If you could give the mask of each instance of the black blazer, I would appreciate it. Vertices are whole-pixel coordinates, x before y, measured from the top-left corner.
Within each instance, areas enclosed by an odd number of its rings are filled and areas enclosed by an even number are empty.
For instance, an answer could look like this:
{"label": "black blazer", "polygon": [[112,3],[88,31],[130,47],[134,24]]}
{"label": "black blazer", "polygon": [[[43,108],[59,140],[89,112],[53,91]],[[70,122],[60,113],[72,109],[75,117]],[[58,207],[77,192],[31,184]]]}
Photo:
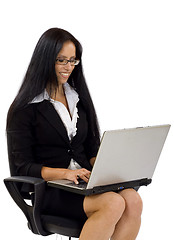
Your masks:
{"label": "black blazer", "polygon": [[21,175],[26,176],[41,177],[41,169],[43,166],[57,168],[67,168],[72,158],[83,167],[89,170],[92,168],[89,162],[90,158],[96,156],[99,147],[96,143],[95,139],[91,136],[86,114],[79,100],[78,105],[77,105],[79,117],[77,123],[77,134],[70,143],[66,129],[61,119],[52,104],[49,101],[45,100],[43,102],[30,104],[24,109],[14,113],[7,129],[7,138],[9,158],[12,175]]}

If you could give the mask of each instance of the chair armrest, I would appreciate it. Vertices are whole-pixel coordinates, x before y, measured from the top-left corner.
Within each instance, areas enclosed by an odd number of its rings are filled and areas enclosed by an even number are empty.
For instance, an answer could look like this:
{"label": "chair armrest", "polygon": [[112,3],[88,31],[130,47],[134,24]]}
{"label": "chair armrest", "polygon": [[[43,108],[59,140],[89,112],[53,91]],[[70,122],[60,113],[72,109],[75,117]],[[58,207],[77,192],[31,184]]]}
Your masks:
{"label": "chair armrest", "polygon": [[[46,183],[43,179],[25,176],[14,176],[4,179],[4,181],[5,185],[11,196],[16,203],[23,212],[25,215],[28,221],[29,227],[32,231],[33,233],[38,234],[45,236],[49,235],[50,233],[44,231],[41,221],[41,206],[42,200],[44,196]],[[24,198],[22,195],[18,186],[19,183],[25,183],[33,185],[34,191],[34,195],[33,206],[28,205],[24,200]]]}
{"label": "chair armrest", "polygon": [[31,177],[27,176],[13,176],[5,179],[4,178],[4,182],[16,182],[27,183],[35,185],[35,184],[39,184],[44,182],[46,181],[40,178]]}

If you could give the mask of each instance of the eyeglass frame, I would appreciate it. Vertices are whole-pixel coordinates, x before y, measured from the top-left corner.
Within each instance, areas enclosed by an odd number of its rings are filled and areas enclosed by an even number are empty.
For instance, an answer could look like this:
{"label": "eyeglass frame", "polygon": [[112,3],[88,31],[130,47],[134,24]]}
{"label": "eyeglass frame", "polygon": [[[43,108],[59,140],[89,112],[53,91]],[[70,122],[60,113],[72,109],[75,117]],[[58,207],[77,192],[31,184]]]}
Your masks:
{"label": "eyeglass frame", "polygon": [[[56,64],[61,65],[67,65],[69,61],[72,67],[73,66],[77,66],[80,62],[80,60],[76,59],[61,59],[62,60],[66,62],[65,64],[61,64],[60,62],[58,63],[57,61],[60,60],[60,59],[61,58],[57,58],[56,61]],[[75,64],[72,65],[72,62],[75,61]]]}

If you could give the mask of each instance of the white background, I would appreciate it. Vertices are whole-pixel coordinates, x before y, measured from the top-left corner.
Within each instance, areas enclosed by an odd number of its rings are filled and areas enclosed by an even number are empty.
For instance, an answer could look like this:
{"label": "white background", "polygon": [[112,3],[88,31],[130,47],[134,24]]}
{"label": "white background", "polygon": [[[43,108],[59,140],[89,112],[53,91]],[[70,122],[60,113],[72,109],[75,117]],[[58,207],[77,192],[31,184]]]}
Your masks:
{"label": "white background", "polygon": [[[25,217],[12,200],[3,185],[2,180],[10,175],[9,171],[6,144],[5,125],[7,111],[18,90],[35,46],[42,33],[50,27],[61,27],[71,32],[82,44],[84,49],[83,58],[84,71],[98,115],[102,133],[105,129],[113,129],[152,125],[167,124],[174,125],[174,96],[173,91],[174,67],[174,2],[167,0],[124,0],[120,1],[112,0],[102,1],[92,0],[85,1],[79,0],[69,1],[49,0],[32,0],[28,1],[18,0],[1,1],[0,8],[0,79],[1,83],[0,106],[1,111],[0,118],[1,176],[0,186],[1,190],[1,219],[1,235],[6,239],[43,239],[44,237],[34,235],[28,230]],[[174,129],[172,126],[153,179],[153,183],[148,187],[142,187],[139,192],[144,201],[144,208],[142,218],[142,226],[137,240],[174,239],[173,226],[174,207],[173,178],[173,155]],[[44,238],[47,239],[55,239],[55,235]]]}

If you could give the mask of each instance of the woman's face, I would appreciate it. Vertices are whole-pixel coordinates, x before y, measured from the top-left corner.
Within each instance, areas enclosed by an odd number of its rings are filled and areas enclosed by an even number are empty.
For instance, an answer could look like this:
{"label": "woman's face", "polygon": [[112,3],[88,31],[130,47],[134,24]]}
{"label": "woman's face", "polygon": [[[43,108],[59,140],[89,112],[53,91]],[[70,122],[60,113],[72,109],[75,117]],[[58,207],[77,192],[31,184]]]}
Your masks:
{"label": "woman's face", "polygon": [[59,61],[57,61],[55,65],[55,69],[57,77],[58,82],[59,84],[63,84],[67,82],[69,77],[74,69],[75,66],[72,66],[70,62],[69,62],[65,65],[60,65],[60,63],[64,60],[72,60],[76,59],[76,49],[75,44],[70,41],[68,41],[64,43],[62,48],[58,54],[56,59],[59,59]]}

